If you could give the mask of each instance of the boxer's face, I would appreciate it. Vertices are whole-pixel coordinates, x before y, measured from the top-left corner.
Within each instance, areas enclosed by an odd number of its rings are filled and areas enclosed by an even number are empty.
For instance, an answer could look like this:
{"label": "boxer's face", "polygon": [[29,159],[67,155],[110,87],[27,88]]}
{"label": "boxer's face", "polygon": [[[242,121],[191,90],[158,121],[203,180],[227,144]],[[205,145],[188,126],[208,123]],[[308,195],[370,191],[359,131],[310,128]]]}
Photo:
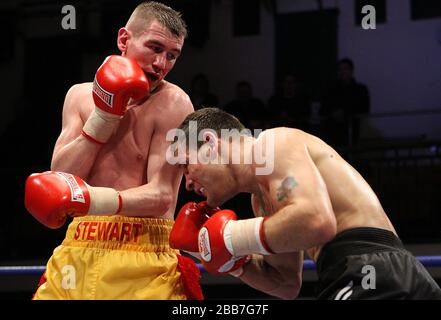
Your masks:
{"label": "boxer's face", "polygon": [[[183,165],[184,169],[184,174],[186,181],[186,189],[206,198],[209,205],[213,207],[219,206],[229,199],[231,194],[233,194],[232,190],[233,184],[231,180],[227,166],[225,164],[213,163],[200,163],[202,162],[193,163],[189,160],[189,156],[187,156],[187,164]],[[201,154],[206,152],[201,148],[198,152],[201,159]]]}
{"label": "boxer's face", "polygon": [[174,66],[177,59],[180,55],[184,41],[183,37],[178,38],[174,35],[165,27],[155,20],[143,32],[135,33],[125,28],[120,29],[118,37],[118,45],[123,55],[136,61],[145,72],[149,80],[150,89],[154,90]]}

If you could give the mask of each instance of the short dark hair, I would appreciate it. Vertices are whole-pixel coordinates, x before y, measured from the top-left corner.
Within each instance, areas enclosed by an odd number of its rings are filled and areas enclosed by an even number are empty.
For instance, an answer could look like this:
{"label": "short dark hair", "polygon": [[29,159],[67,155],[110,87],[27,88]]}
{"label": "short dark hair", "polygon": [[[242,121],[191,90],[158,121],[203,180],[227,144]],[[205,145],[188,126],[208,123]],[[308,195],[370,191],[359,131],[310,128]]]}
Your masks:
{"label": "short dark hair", "polygon": [[[181,124],[178,129],[182,130],[185,133],[186,141],[189,141],[189,127],[190,121],[195,121],[197,125],[197,134],[199,137],[199,133],[204,130],[211,130],[215,131],[219,138],[221,137],[221,133],[223,129],[230,130],[236,129],[239,133],[244,133],[245,126],[234,116],[220,109],[216,108],[202,108],[188,115]],[[202,141],[198,141],[197,147],[200,147],[205,143]]]}
{"label": "short dark hair", "polygon": [[[153,1],[145,1],[138,5],[133,12],[126,25],[127,27],[132,26],[136,34],[143,31],[143,27],[149,24],[155,19],[169,30],[173,34],[178,37],[187,37],[187,27],[185,22],[179,12],[164,4]],[[140,23],[135,23],[136,20]]]}
{"label": "short dark hair", "polygon": [[354,70],[354,65],[353,61],[349,58],[345,58],[341,59],[338,63],[338,66],[342,65],[340,64],[345,64],[349,65],[352,70]]}

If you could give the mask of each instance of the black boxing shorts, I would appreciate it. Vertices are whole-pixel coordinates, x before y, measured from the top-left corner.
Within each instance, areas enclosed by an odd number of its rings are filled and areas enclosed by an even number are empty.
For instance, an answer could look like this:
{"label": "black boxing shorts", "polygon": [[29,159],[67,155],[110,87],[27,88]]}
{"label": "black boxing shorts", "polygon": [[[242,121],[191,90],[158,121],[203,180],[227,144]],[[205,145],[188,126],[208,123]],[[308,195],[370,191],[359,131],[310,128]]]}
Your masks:
{"label": "black boxing shorts", "polygon": [[404,247],[400,239],[393,233],[384,229],[372,228],[355,228],[341,232],[321,249],[317,262],[318,281],[316,289],[317,298],[331,300],[382,299],[441,299],[441,289],[422,264],[408,251]]}

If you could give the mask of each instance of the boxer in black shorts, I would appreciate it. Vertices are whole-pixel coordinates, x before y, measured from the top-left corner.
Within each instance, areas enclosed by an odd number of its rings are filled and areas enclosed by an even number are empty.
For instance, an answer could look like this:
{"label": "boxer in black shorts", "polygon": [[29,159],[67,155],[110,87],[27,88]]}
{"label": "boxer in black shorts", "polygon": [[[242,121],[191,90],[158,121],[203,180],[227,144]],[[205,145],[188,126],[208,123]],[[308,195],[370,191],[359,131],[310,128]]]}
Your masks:
{"label": "boxer in black shorts", "polygon": [[340,233],[323,247],[317,261],[317,269],[319,280],[317,286],[317,295],[319,299],[345,300],[350,299],[441,299],[441,291],[439,287],[424,267],[410,252],[406,250],[398,237],[390,231],[374,228],[353,228]]}
{"label": "boxer in black shorts", "polygon": [[181,210],[173,229],[187,231],[185,238],[178,235],[172,245],[179,249],[198,252],[207,271],[215,273],[227,273],[239,276],[242,281],[256,289],[283,299],[295,299],[302,285],[303,258],[306,254],[318,264],[319,281],[318,299],[432,299],[441,298],[441,290],[421,264],[404,248],[394,227],[373,190],[362,176],[331,147],[322,140],[303,131],[291,128],[276,128],[265,130],[255,137],[246,132],[238,119],[227,113],[215,108],[205,108],[188,115],[180,127],[186,142],[192,137],[199,137],[198,143],[181,153],[187,189],[206,197],[208,206],[215,208],[241,192],[251,193],[251,204],[255,218],[239,220],[232,210],[223,210],[207,216],[202,208],[190,204],[191,210]]}

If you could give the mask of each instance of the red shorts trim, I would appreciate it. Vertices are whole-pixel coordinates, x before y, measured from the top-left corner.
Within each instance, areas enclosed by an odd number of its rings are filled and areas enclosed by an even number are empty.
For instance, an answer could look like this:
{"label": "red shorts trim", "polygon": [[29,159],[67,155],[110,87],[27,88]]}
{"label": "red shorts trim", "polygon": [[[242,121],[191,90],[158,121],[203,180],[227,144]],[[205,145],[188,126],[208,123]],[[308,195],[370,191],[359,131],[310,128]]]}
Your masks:
{"label": "red shorts trim", "polygon": [[178,255],[178,268],[181,273],[181,279],[184,288],[184,292],[188,299],[189,300],[203,300],[204,298],[200,284],[200,280],[201,276],[199,268],[193,260],[187,257],[181,256],[183,255]]}

